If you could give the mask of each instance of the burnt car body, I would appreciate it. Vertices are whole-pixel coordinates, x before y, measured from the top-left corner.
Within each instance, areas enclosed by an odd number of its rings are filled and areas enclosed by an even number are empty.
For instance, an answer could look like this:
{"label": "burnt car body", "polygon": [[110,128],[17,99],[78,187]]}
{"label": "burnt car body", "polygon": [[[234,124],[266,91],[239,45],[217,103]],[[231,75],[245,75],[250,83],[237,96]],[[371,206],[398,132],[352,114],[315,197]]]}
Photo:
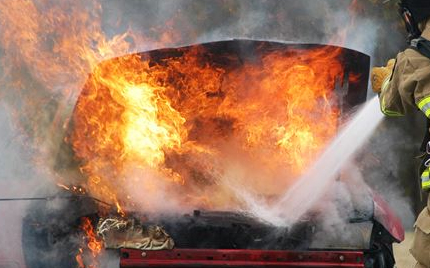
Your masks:
{"label": "burnt car body", "polygon": [[[294,225],[288,228],[273,225],[263,221],[252,215],[238,211],[205,211],[197,210],[189,214],[165,215],[143,215],[131,212],[135,218],[147,218],[146,222],[162,225],[175,241],[175,250],[145,251],[134,249],[122,249],[114,252],[120,267],[291,267],[393,267],[395,263],[391,243],[403,241],[404,231],[399,220],[380,197],[368,189],[363,201],[359,206],[353,203],[348,206],[349,210],[340,230],[336,230],[335,224],[333,234],[327,234],[324,225],[324,208],[318,208],[307,213]],[[84,194],[60,192],[57,199],[62,201],[61,209],[48,209],[49,202],[36,204],[32,206],[23,222],[22,246],[26,264],[30,268],[55,267],[76,267],[75,255],[78,249],[79,221],[81,217],[89,217],[95,226],[98,219],[99,202]],[[341,110],[345,114],[366,100],[369,67],[370,61],[368,56],[356,51],[342,48],[341,54],[345,75],[335,89],[338,96]],[[292,44],[275,42],[244,40],[230,40],[203,44],[212,62],[216,60],[218,65],[230,65],[229,58],[221,55],[236,55],[239,61],[257,61],[262,51],[274,51],[287,48],[311,49],[322,46],[313,44]],[[157,62],[167,57],[178,57],[193,46],[179,49],[175,48],[138,53],[142,58]],[[361,74],[353,83],[349,83],[348,74]],[[342,206],[341,199],[336,206]]]}
{"label": "burnt car body", "polygon": [[[315,210],[308,213],[297,223],[290,228],[271,225],[251,215],[239,212],[199,211],[182,215],[147,215],[133,214],[137,218],[145,218],[145,223],[161,225],[175,241],[175,249],[155,251],[132,249],[108,250],[104,253],[115,259],[108,267],[273,267],[393,267],[395,262],[391,244],[404,240],[404,232],[400,221],[391,211],[386,203],[377,195],[369,192],[368,208],[361,211],[354,211],[336,234],[329,234],[324,230],[323,223],[324,211]],[[95,226],[98,219],[97,210],[97,202],[87,196],[73,196],[63,192],[58,198],[65,200],[61,210],[53,211],[45,202],[34,206],[23,222],[22,244],[26,267],[38,268],[49,267],[76,267],[75,255],[80,245],[78,237],[82,236],[79,226],[81,216],[89,217]],[[66,210],[69,215],[63,215]]]}

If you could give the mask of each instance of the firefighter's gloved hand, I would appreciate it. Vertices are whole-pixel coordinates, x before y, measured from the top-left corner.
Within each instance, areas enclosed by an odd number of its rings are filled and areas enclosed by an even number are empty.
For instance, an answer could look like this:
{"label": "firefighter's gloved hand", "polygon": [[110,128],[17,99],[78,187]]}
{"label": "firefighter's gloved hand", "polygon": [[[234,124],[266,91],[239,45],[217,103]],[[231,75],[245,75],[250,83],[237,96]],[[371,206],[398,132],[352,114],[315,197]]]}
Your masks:
{"label": "firefighter's gloved hand", "polygon": [[372,68],[371,76],[372,88],[375,93],[380,93],[383,83],[390,78],[392,72],[395,64],[395,59],[391,59],[387,62],[387,66],[383,67],[376,67]]}

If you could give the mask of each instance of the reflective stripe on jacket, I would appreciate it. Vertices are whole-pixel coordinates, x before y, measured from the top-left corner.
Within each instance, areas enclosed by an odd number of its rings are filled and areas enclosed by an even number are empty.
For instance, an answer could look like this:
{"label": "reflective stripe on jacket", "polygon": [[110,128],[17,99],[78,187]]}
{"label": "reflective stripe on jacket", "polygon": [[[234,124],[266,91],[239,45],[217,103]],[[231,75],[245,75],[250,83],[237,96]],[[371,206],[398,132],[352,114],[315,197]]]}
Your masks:
{"label": "reflective stripe on jacket", "polygon": [[423,190],[429,190],[430,188],[430,171],[428,167],[427,167],[421,175],[421,185]]}

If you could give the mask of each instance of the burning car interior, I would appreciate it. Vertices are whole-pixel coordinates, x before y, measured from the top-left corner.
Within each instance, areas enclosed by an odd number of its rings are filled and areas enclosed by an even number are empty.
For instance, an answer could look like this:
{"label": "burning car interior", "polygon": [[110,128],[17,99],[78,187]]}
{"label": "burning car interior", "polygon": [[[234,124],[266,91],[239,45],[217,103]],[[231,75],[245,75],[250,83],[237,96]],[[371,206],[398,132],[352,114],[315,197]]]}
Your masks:
{"label": "burning car interior", "polygon": [[[400,222],[380,196],[368,188],[351,192],[348,175],[338,175],[334,181],[335,187],[308,211],[293,221],[274,219],[258,206],[259,201],[272,207],[339,131],[348,116],[366,101],[370,62],[369,55],[338,46],[237,39],[155,50],[125,55],[102,62],[90,74],[77,101],[62,144],[59,149],[55,170],[66,179],[58,184],[59,190],[49,202],[36,202],[30,206],[23,221],[22,245],[26,264],[31,268],[54,267],[352,267],[394,267],[392,244],[403,240],[403,229]],[[52,203],[60,204],[57,210]]]}

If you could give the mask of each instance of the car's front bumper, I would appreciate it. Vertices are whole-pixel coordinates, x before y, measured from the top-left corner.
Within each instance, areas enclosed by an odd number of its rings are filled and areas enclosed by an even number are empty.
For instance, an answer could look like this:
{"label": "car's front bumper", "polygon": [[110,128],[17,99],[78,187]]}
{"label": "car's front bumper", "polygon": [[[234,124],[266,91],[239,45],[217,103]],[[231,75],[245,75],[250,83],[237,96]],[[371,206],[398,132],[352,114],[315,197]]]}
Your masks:
{"label": "car's front bumper", "polygon": [[121,249],[120,268],[167,267],[235,267],[239,267],[243,268],[250,267],[349,267],[354,268],[364,267],[364,252],[360,251],[293,251],[271,250],[250,250],[242,249],[238,250],[204,249],[178,249],[158,251],[145,251],[129,249]]}

